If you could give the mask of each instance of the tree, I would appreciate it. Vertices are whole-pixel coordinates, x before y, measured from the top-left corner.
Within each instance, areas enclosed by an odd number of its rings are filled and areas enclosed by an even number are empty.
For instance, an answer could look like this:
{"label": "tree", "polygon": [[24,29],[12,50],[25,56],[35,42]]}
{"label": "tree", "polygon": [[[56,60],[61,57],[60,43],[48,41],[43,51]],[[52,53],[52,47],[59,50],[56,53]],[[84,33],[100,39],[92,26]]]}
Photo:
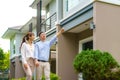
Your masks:
{"label": "tree", "polygon": [[0,48],[0,60],[3,60],[5,58],[4,54],[3,49]]}
{"label": "tree", "polygon": [[5,70],[9,68],[10,61],[9,57],[10,53],[10,51],[7,52],[3,55],[5,56],[4,61],[4,68]]}
{"label": "tree", "polygon": [[9,56],[10,52],[8,51],[9,52],[4,52],[3,49],[0,48],[0,71],[2,71],[2,72],[9,68]]}

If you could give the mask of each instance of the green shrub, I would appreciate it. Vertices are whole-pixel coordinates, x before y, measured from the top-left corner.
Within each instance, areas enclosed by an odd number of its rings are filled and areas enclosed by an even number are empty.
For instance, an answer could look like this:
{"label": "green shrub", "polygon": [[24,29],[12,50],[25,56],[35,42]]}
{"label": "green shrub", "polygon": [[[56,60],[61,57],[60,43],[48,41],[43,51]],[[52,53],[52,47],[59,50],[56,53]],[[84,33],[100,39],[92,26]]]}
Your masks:
{"label": "green shrub", "polygon": [[11,79],[14,80],[26,80],[26,78],[20,78],[18,79]]}
{"label": "green shrub", "polygon": [[[106,52],[102,52],[98,50],[85,50],[87,51],[83,51],[76,56],[73,63],[74,67],[77,72],[82,72],[83,74],[83,79],[86,80],[120,80],[119,75],[120,77],[120,72],[119,68],[120,68],[118,64],[114,58],[109,54],[111,53]],[[112,69],[116,69],[118,70],[114,72],[113,70],[112,72]]]}
{"label": "green shrub", "polygon": [[[60,79],[56,74],[52,73],[50,75],[50,80],[60,80]],[[26,80],[26,78],[20,78],[18,79],[11,79],[14,80]],[[45,77],[43,75],[42,80],[45,80]],[[33,80],[34,80],[34,79],[33,78]]]}
{"label": "green shrub", "polygon": [[[60,79],[56,74],[52,73],[50,75],[50,80],[60,80]],[[45,80],[45,77],[43,75],[42,80]]]}

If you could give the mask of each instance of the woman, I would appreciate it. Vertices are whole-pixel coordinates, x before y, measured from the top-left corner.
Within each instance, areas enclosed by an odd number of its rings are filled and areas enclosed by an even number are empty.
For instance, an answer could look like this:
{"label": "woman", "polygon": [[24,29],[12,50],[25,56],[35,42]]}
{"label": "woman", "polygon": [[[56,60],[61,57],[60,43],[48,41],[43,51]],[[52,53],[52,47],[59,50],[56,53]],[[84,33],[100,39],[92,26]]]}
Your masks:
{"label": "woman", "polygon": [[34,47],[33,40],[35,39],[34,34],[35,33],[29,32],[23,37],[23,38],[20,49],[21,49],[22,61],[23,68],[26,74],[26,80],[32,80],[32,75],[34,71],[35,66],[34,61]]}

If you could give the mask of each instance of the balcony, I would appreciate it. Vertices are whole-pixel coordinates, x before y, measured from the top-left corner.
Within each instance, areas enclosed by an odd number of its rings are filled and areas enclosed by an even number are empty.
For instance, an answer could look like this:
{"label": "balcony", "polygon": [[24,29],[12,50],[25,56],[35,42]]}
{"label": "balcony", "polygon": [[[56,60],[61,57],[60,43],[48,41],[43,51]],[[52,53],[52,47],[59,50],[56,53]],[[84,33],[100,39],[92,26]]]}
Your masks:
{"label": "balcony", "polygon": [[41,22],[43,23],[40,24],[41,28],[41,31],[45,32],[49,30],[54,27],[55,27],[55,23],[57,19],[56,18],[56,13],[53,14],[48,18]]}

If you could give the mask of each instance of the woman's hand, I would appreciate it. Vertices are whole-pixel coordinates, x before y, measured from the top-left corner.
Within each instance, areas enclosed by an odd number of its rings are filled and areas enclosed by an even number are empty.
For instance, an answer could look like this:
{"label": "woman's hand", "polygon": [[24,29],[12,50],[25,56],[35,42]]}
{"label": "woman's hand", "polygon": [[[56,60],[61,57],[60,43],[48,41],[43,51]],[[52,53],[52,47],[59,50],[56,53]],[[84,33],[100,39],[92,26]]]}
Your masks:
{"label": "woman's hand", "polygon": [[35,61],[35,66],[38,67],[39,65],[39,63],[36,59]]}
{"label": "woman's hand", "polygon": [[28,69],[28,64],[24,64],[24,68],[27,69]]}

